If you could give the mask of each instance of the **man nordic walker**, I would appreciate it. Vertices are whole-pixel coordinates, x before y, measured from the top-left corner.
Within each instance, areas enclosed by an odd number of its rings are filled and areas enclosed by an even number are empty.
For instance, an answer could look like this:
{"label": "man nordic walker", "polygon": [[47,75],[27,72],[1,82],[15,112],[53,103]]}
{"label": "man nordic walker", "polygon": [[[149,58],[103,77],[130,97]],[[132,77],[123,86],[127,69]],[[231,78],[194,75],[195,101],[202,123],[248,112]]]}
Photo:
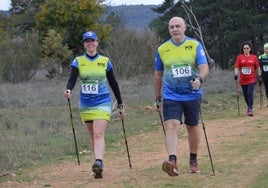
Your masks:
{"label": "man nordic walker", "polygon": [[[265,43],[264,46],[264,52],[263,54],[259,56],[259,62],[261,70],[262,81],[264,85],[265,88],[266,98],[268,101],[268,43]],[[268,107],[268,103],[267,106],[265,107]]]}
{"label": "man nordic walker", "polygon": [[95,32],[89,31],[84,33],[83,38],[83,43],[85,50],[85,54],[74,59],[71,65],[71,72],[64,95],[67,99],[71,97],[71,92],[75,85],[78,75],[80,79],[80,101],[79,106],[81,118],[87,127],[90,138],[90,146],[95,158],[95,161],[92,166],[92,170],[94,174],[95,179],[99,179],[102,178],[102,171],[104,170],[103,159],[105,148],[105,131],[110,121],[112,102],[107,82],[108,81],[117,101],[120,119],[124,117],[123,104],[118,84],[114,76],[112,63],[110,62],[109,58],[99,54],[97,50],[98,44],[98,38]]}
{"label": "man nordic walker", "polygon": [[[206,56],[202,46],[200,42],[185,35],[186,25],[185,21],[180,17],[172,17],[169,22],[168,27],[171,38],[161,45],[158,49],[155,59],[155,63],[154,84],[156,100],[156,107],[163,101],[163,112],[165,131],[165,142],[168,155],[168,160],[164,161],[162,165],[162,170],[166,172],[169,176],[177,176],[178,174],[177,160],[178,136],[179,126],[183,123],[185,123],[188,135],[189,151],[189,159],[190,173],[199,173],[200,171],[197,161],[198,148],[200,143],[199,126],[198,127],[199,117],[200,103],[202,96],[201,84],[209,73],[209,69]],[[182,122],[182,116],[184,113],[184,122]],[[161,108],[157,108],[160,113]],[[163,91],[161,92],[163,84]]]}

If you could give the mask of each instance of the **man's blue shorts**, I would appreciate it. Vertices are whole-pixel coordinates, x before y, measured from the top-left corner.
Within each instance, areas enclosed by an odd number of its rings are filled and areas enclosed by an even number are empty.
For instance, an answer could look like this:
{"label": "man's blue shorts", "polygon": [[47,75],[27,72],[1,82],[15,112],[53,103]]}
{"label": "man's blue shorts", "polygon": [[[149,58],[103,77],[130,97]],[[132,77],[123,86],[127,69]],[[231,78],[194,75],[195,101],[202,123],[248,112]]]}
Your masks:
{"label": "man's blue shorts", "polygon": [[199,100],[201,100],[202,99],[197,100],[185,101],[176,101],[164,99],[163,102],[163,113],[164,121],[170,120],[173,119],[179,120],[182,124],[183,123],[182,118],[182,114],[184,114],[185,121],[183,122],[187,125],[190,126],[194,126],[198,125],[199,119],[200,104]]}

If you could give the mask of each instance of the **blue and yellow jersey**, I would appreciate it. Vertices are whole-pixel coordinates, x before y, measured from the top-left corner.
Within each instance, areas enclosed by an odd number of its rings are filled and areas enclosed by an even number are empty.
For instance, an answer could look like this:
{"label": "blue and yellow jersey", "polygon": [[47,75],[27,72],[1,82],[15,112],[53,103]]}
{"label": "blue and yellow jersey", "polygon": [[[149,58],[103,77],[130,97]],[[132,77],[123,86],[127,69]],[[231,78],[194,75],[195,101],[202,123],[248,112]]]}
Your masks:
{"label": "blue and yellow jersey", "polygon": [[81,56],[75,58],[71,65],[72,66],[78,68],[79,72],[80,84],[80,107],[83,108],[98,106],[99,104],[112,101],[111,100],[109,89],[107,83],[106,72],[108,72],[111,68],[112,70],[112,65],[109,59],[109,58],[106,57],[98,54],[93,60],[85,55]]}
{"label": "blue and yellow jersey", "polygon": [[259,59],[259,64],[263,74],[268,74],[268,54],[264,54],[260,55],[258,59]]}
{"label": "blue and yellow jersey", "polygon": [[[197,96],[196,95],[196,91],[194,90],[190,81],[194,79],[192,78],[198,77],[198,66],[202,64],[207,64],[207,59],[204,52],[202,45],[196,40],[189,37],[185,37],[184,41],[179,44],[174,43],[171,38],[159,47],[155,57],[155,70],[159,71],[163,71],[163,99],[168,99],[178,101],[182,101],[195,100]],[[201,98],[202,92],[200,88],[197,92]]]}

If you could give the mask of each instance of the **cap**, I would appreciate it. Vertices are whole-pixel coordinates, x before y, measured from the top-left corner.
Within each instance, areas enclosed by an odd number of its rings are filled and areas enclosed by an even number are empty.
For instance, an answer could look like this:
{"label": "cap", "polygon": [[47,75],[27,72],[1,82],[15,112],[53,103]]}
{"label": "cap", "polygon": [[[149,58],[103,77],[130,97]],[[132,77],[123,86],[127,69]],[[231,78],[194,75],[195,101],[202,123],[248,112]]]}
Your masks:
{"label": "cap", "polygon": [[98,38],[95,32],[92,31],[88,31],[84,33],[83,36],[83,42],[88,39],[98,40]]}
{"label": "cap", "polygon": [[267,48],[268,48],[268,43],[265,43],[264,45],[264,49]]}

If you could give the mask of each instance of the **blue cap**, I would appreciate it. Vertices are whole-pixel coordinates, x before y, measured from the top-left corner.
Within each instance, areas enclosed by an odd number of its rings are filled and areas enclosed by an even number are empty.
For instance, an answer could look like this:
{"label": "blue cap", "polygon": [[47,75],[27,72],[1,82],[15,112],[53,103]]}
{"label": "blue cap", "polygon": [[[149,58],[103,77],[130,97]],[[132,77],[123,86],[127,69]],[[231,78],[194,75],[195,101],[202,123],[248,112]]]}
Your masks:
{"label": "blue cap", "polygon": [[83,36],[83,42],[88,39],[98,40],[98,38],[95,32],[92,31],[88,31],[84,33]]}

